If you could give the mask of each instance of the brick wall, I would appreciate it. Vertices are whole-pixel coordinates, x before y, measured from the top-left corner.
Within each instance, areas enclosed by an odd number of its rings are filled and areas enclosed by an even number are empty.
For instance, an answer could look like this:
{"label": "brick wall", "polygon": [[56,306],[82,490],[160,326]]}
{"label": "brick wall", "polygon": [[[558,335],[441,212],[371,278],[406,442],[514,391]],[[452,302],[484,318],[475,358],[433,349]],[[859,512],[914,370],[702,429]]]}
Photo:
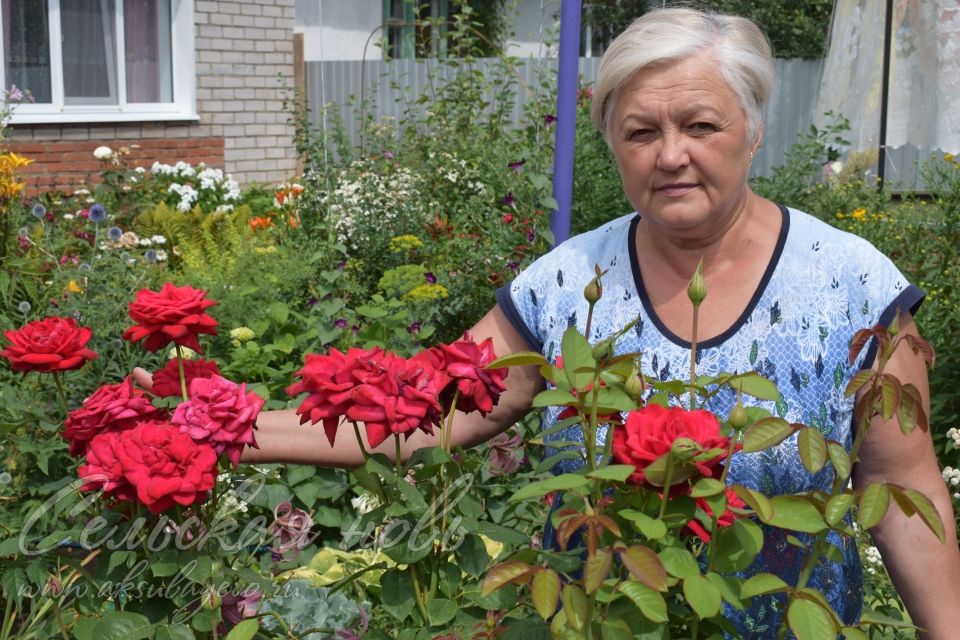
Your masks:
{"label": "brick wall", "polygon": [[55,187],[68,190],[98,180],[99,163],[91,154],[97,146],[141,146],[129,156],[135,166],[149,166],[154,161],[172,163],[181,160],[193,163],[203,161],[211,166],[222,167],[243,185],[255,182],[279,182],[292,176],[296,169],[296,156],[292,141],[293,131],[282,105],[284,86],[293,87],[293,24],[294,0],[246,0],[242,2],[195,0],[196,90],[198,122],[36,125],[13,126],[10,149],[36,160],[24,170],[29,192]]}

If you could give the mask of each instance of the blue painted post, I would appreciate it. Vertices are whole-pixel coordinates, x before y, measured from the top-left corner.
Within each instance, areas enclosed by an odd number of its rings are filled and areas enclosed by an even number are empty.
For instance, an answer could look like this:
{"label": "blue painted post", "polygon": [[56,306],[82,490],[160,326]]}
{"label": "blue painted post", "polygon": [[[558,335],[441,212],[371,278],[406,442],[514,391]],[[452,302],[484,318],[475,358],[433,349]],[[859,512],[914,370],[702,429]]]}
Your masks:
{"label": "blue painted post", "polygon": [[557,209],[552,213],[551,226],[556,244],[560,244],[570,236],[570,218],[572,202],[575,134],[576,103],[578,86],[581,10],[581,0],[562,0],[557,92],[554,171],[553,182],[553,196],[557,203]]}

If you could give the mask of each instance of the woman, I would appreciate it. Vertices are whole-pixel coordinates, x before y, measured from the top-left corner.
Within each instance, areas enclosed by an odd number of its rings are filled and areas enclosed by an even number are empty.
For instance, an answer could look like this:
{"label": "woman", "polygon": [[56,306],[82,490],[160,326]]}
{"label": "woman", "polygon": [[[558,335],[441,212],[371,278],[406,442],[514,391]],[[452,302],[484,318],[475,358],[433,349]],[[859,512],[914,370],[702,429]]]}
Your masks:
{"label": "woman", "polygon": [[[852,400],[842,396],[847,382],[861,368],[874,364],[870,352],[851,366],[847,361],[848,342],[857,329],[891,321],[898,312],[901,332],[916,333],[911,316],[924,294],[906,282],[893,264],[864,241],[752,194],[747,184],[750,162],[762,139],[762,109],[772,90],[773,64],[768,43],[757,27],[746,19],[669,8],[645,14],[614,41],[603,60],[595,87],[592,118],[613,151],[627,195],[637,212],[568,241],[532,265],[497,295],[498,304],[471,331],[478,340],[491,336],[498,354],[534,348],[553,359],[567,325],[585,326],[586,304],[581,295],[597,264],[607,270],[589,338],[595,341],[636,319],[636,327],[618,342],[618,351],[641,351],[647,377],[681,377],[688,371],[692,318],[685,287],[702,257],[708,293],[700,314],[697,373],[758,370],[778,383],[784,398],[768,407],[790,420],[816,424],[830,439],[851,443]],[[947,545],[941,545],[918,518],[905,518],[895,507],[872,533],[915,623],[928,630],[931,638],[950,638],[960,626],[960,558],[954,536],[952,507],[927,434],[917,429],[905,438],[894,420],[873,426],[854,476],[856,484],[884,480],[919,490],[934,500],[947,527]],[[353,438],[342,437],[330,448],[319,429],[303,429],[293,411],[264,413],[259,421],[259,450],[247,450],[244,460],[354,466],[363,460]],[[773,494],[825,488],[825,474],[811,478],[801,466],[794,442],[787,442],[771,451],[734,457],[730,480]],[[473,446],[506,429],[529,410],[531,399],[545,384],[535,368],[512,369],[498,409],[486,417],[462,416],[454,435],[456,445]],[[848,622],[856,619],[862,602],[860,565],[855,546],[838,541],[843,562],[819,568],[812,581]],[[782,535],[767,538],[757,569],[795,576],[799,556]],[[735,621],[744,637],[773,637],[783,612],[764,605]],[[899,349],[886,370],[917,385],[929,407],[924,363],[906,349]],[[404,444],[403,455],[437,442],[419,432]],[[725,416],[734,398],[719,395],[708,408]],[[552,423],[558,411],[547,411],[544,422]],[[579,428],[559,438],[583,437]],[[380,448],[392,457],[393,443]]]}

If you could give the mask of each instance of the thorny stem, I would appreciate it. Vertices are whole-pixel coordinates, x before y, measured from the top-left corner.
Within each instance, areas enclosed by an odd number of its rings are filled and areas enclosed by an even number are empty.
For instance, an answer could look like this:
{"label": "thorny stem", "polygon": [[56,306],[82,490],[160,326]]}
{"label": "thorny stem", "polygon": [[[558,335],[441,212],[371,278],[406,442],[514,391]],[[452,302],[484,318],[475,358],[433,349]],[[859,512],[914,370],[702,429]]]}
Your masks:
{"label": "thorny stem", "polygon": [[62,378],[64,374],[61,372],[57,372],[52,375],[55,385],[57,389],[60,402],[63,413],[65,416],[69,411],[68,402]]}
{"label": "thorny stem", "polygon": [[189,401],[186,384],[185,373],[183,362],[183,354],[181,345],[175,343],[175,347],[177,358],[180,383],[181,391],[184,403]]}
{"label": "thorny stem", "polygon": [[690,397],[690,410],[696,409],[696,393],[695,389],[696,377],[697,336],[698,326],[699,304],[695,304],[693,310],[692,329],[690,353],[690,389],[689,393]]}

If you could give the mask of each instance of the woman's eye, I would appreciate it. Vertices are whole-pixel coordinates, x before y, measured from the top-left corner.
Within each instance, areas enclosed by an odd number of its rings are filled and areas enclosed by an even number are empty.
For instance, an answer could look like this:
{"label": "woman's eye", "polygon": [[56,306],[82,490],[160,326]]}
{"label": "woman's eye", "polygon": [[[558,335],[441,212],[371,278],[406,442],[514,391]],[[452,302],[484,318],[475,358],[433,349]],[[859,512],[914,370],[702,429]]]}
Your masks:
{"label": "woman's eye", "polygon": [[708,133],[712,132],[717,131],[717,127],[711,123],[707,122],[699,122],[693,124],[690,128],[697,133]]}
{"label": "woman's eye", "polygon": [[634,141],[647,139],[653,135],[653,131],[649,129],[638,129],[629,133],[628,138],[629,140]]}

